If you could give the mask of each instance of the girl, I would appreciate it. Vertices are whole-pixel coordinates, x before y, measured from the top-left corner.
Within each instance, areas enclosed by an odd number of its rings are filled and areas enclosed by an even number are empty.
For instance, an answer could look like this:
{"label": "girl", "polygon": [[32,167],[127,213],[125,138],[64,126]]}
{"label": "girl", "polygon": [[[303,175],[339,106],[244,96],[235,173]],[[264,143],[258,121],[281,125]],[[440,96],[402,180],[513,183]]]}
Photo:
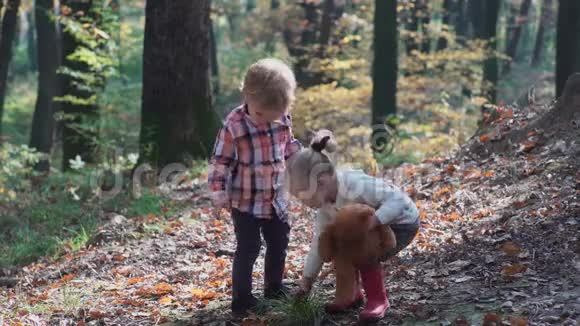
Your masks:
{"label": "girl", "polygon": [[266,298],[275,298],[285,293],[282,281],[290,229],[287,219],[287,210],[288,200],[283,184],[285,160],[301,149],[301,145],[293,136],[289,110],[293,102],[296,85],[294,74],[287,65],[277,59],[263,59],[252,65],[246,73],[241,89],[244,103],[232,111],[226,118],[223,126],[219,132],[210,163],[208,181],[214,208],[230,208],[234,226],[237,245],[233,264],[232,287],[232,310],[235,315],[241,315],[256,305],[257,299],[251,294],[253,266],[261,249],[260,231],[266,243],[265,267],[264,280]]}
{"label": "girl", "polygon": [[[380,223],[390,225],[395,234],[397,245],[394,250],[384,253],[382,261],[395,255],[412,241],[419,228],[418,210],[414,203],[404,192],[392,185],[386,184],[383,180],[369,176],[359,170],[337,170],[326,154],[321,151],[333,152],[337,147],[330,131],[324,129],[315,136],[309,149],[304,150],[294,156],[288,167],[290,193],[306,205],[318,210],[311,247],[306,260],[300,287],[302,295],[309,293],[316,278],[323,264],[318,252],[318,244],[319,236],[327,224],[335,218],[337,210],[351,203],[366,204],[376,209],[371,229]],[[390,305],[383,281],[382,269],[379,263],[358,267],[367,299],[366,305],[360,316],[361,320],[372,320],[381,319]],[[338,311],[348,309],[363,296],[359,289],[350,304],[326,307],[332,311]]]}

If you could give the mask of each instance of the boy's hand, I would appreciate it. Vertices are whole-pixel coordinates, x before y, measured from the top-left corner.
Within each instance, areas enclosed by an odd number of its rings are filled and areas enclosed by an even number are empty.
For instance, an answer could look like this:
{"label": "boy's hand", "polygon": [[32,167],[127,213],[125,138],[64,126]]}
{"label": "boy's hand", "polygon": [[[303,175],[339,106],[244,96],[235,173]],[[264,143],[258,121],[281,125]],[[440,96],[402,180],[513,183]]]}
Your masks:
{"label": "boy's hand", "polygon": [[213,206],[220,209],[225,207],[226,209],[229,204],[229,200],[227,192],[223,191],[219,191],[215,192],[211,192],[211,201]]}

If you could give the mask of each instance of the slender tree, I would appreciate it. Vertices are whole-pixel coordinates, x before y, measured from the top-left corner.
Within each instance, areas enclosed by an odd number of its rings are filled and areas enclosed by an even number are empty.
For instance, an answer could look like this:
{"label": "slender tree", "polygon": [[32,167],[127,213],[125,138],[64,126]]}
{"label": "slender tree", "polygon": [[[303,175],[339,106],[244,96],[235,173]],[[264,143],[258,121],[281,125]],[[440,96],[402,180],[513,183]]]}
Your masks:
{"label": "slender tree", "polygon": [[1,134],[1,128],[4,110],[4,105],[7,87],[8,69],[11,61],[14,42],[16,34],[18,12],[20,5],[20,0],[9,0],[7,1],[2,22],[2,27],[0,35],[0,136]]}
{"label": "slender tree", "polygon": [[[59,94],[58,85],[57,70],[59,63],[58,51],[56,46],[58,37],[55,23],[51,18],[54,8],[54,0],[36,0],[35,7],[35,16],[37,36],[37,47],[39,52],[38,59],[38,87],[36,104],[32,122],[30,146],[47,155],[51,153],[53,143],[55,124],[54,114],[55,108],[53,98]],[[36,168],[41,171],[49,171],[49,160],[45,159],[40,162]]]}
{"label": "slender tree", "polygon": [[559,0],[557,31],[556,60],[556,95],[559,97],[562,93],[566,82],[568,78],[572,73],[580,71],[580,40],[578,36],[580,32],[580,1],[574,0]]}
{"label": "slender tree", "polygon": [[211,105],[210,68],[210,0],[157,0],[146,2],[146,14],[143,65],[142,118],[140,140],[140,156],[142,162],[146,162],[157,168],[163,168],[166,164],[179,162],[190,166],[192,158],[207,158],[211,154],[215,133],[219,126],[219,120]]}
{"label": "slender tree", "polygon": [[[531,0],[523,0],[520,8],[519,13],[515,20],[515,25],[512,30],[511,37],[508,38],[506,49],[506,55],[515,60],[517,52],[518,46],[522,31],[522,26],[527,22],[528,18],[528,13],[531,6]],[[508,73],[511,69],[511,61],[505,61],[503,73]]]}
{"label": "slender tree", "polygon": [[[97,161],[96,142],[99,134],[98,123],[100,115],[96,101],[96,88],[79,87],[83,82],[83,77],[77,74],[92,74],[90,67],[87,63],[70,57],[84,45],[71,28],[63,28],[61,62],[65,69],[76,72],[72,74],[68,73],[61,74],[61,90],[63,95],[68,98],[60,103],[60,107],[65,117],[62,130],[63,150],[63,170],[68,170],[70,160],[74,160],[78,154],[86,162],[93,163]],[[93,0],[84,1],[70,0],[62,0],[61,5],[67,8],[62,14],[75,21],[75,25],[82,23],[81,19],[88,15],[93,7]]]}
{"label": "slender tree", "polygon": [[397,21],[397,0],[375,0],[374,27],[374,41],[373,39],[374,56],[372,70],[373,89],[372,94],[372,122],[373,132],[371,144],[374,151],[383,151],[388,144],[388,133],[385,127],[385,120],[389,115],[396,114],[397,110],[396,92],[397,84],[397,46],[398,42]]}
{"label": "slender tree", "polygon": [[219,66],[217,52],[217,44],[215,32],[215,26],[213,22],[214,21],[210,21],[210,54],[211,68],[212,82],[213,80],[212,87],[212,94],[216,95],[219,94]]}
{"label": "slender tree", "polygon": [[[497,24],[500,6],[500,0],[487,0],[480,3],[484,19],[479,29],[481,33],[479,37],[488,41],[490,50],[495,51],[497,50]],[[492,103],[496,103],[497,92],[496,87],[499,77],[498,60],[494,57],[488,59],[484,62],[483,77],[484,81],[487,85],[488,89],[486,93],[488,98]]]}
{"label": "slender tree", "polygon": [[531,62],[532,66],[538,66],[541,61],[541,57],[544,44],[545,34],[546,28],[550,21],[552,14],[552,0],[543,0],[542,3],[541,13],[538,24],[538,30],[536,36],[535,44],[532,58]]}
{"label": "slender tree", "polygon": [[37,71],[37,58],[36,35],[34,27],[35,25],[35,20],[33,10],[31,9],[26,12],[26,19],[28,24],[27,33],[27,42],[28,40],[27,48],[29,64],[30,71]]}
{"label": "slender tree", "polygon": [[[457,4],[455,0],[444,0],[443,5],[443,10],[442,23],[447,29],[452,25],[452,17],[457,9]],[[440,36],[437,42],[437,50],[440,51],[446,48],[448,44],[447,38],[443,36]]]}
{"label": "slender tree", "polygon": [[329,43],[331,34],[332,27],[334,20],[333,16],[335,8],[334,0],[324,0],[323,8],[323,12],[320,31],[319,40],[319,56],[323,56],[325,50]]}

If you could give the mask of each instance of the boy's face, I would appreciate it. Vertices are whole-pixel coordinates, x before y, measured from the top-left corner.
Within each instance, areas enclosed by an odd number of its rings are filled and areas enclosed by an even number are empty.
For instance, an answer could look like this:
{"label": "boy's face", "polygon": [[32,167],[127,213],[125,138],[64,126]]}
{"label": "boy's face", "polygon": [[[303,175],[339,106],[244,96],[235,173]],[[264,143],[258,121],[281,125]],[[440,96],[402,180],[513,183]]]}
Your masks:
{"label": "boy's face", "polygon": [[252,120],[258,124],[262,124],[272,122],[281,119],[285,115],[287,111],[286,109],[274,108],[266,107],[260,103],[254,100],[250,97],[246,97],[246,102],[248,106],[248,111],[250,116]]}

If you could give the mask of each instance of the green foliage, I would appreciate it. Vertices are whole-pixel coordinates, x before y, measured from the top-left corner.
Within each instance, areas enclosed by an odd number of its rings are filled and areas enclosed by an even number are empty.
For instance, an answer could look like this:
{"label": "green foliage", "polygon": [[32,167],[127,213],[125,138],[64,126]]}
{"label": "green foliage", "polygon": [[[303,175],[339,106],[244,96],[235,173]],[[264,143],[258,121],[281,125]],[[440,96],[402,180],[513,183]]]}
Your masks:
{"label": "green foliage", "polygon": [[274,324],[279,325],[297,326],[300,325],[320,325],[323,319],[324,311],[324,303],[319,299],[313,296],[302,299],[296,299],[266,300],[259,303],[257,314],[266,315],[272,320]]}

